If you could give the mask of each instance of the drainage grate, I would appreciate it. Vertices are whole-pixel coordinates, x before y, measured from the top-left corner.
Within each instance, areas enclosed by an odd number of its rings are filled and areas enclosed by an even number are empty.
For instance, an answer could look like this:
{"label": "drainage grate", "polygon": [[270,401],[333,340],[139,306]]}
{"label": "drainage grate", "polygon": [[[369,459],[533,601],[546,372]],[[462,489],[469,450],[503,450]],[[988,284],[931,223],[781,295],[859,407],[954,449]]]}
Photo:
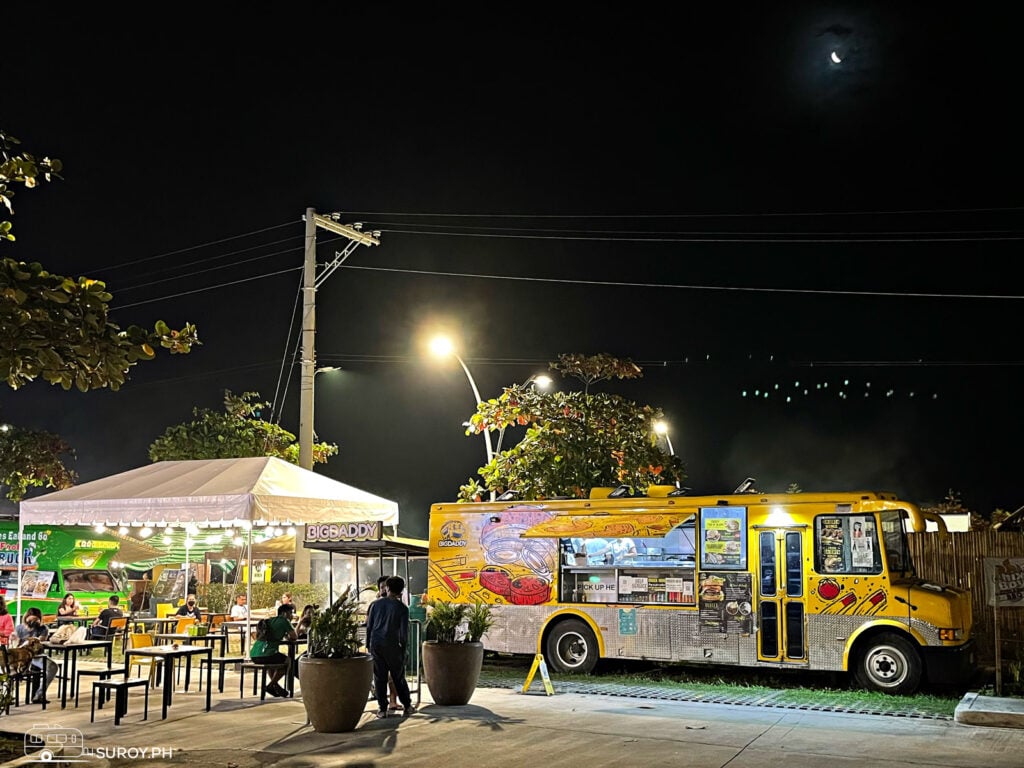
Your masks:
{"label": "drainage grate", "polygon": [[[896,708],[880,709],[875,701],[871,707],[820,705],[782,701],[784,692],[768,693],[761,691],[754,693],[714,694],[683,688],[675,689],[620,683],[573,681],[559,680],[555,684],[559,692],[586,695],[598,695],[671,701],[785,708],[812,711],[875,715],[942,721],[953,721],[953,716]],[[478,685],[482,687],[504,689],[520,689],[523,683],[506,678],[489,675],[485,671],[480,674]]]}

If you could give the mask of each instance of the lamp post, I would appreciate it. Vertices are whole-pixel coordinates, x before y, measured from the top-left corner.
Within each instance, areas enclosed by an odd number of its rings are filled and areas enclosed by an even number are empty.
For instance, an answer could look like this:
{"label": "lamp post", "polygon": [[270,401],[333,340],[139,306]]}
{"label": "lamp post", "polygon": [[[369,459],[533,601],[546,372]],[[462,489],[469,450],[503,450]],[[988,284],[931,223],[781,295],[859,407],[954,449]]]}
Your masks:
{"label": "lamp post", "polygon": [[655,432],[665,438],[670,455],[674,456],[675,454],[674,449],[669,434],[669,428],[666,422],[662,421],[656,421],[653,426]]}
{"label": "lamp post", "polygon": [[[669,428],[667,423],[663,421],[656,421],[653,426],[655,432],[665,438],[670,455],[671,456],[675,456],[674,448],[669,435]],[[677,489],[681,486],[677,479],[675,483]]]}
{"label": "lamp post", "polygon": [[[430,344],[431,351],[438,357],[453,356],[461,366],[468,380],[475,398],[474,407],[483,401],[475,381],[464,361],[455,351],[452,343],[447,337],[439,336],[433,339]],[[494,453],[489,431],[484,429],[487,463],[491,463]]]}

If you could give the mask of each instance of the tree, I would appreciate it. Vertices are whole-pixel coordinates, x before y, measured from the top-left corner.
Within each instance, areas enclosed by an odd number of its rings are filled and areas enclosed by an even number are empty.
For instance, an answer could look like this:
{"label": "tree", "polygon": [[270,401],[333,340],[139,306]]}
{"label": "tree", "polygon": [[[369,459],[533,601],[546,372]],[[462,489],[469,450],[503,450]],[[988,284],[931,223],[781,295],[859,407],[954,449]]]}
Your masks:
{"label": "tree", "polygon": [[[113,298],[103,282],[83,277],[75,279],[49,273],[38,263],[27,263],[5,258],[0,261],[0,376],[15,390],[38,377],[69,390],[73,385],[83,392],[96,388],[118,389],[126,382],[128,370],[138,362],[155,358],[155,348],[162,347],[174,354],[187,354],[199,341],[195,326],[186,323],[181,330],[173,330],[160,320],[151,332],[135,325],[122,329],[108,320],[108,304]],[[61,161],[48,158],[37,160],[32,154],[12,152],[18,140],[0,130],[0,200],[13,215],[11,183],[21,183],[27,188],[35,188],[39,181],[60,178]],[[0,221],[0,239],[14,240],[9,221]]]}
{"label": "tree", "polygon": [[661,449],[652,425],[663,417],[661,411],[650,406],[641,406],[618,395],[589,392],[592,385],[603,380],[640,378],[643,371],[634,363],[605,354],[590,356],[567,354],[549,368],[583,383],[583,391],[544,393],[528,386],[513,385],[504,389],[501,396],[479,404],[466,433],[478,434],[485,430],[498,431],[517,426],[526,428],[526,434],[516,446],[500,452],[479,472],[484,484],[472,479],[460,488],[459,501],[479,500],[485,491],[514,491],[518,497],[535,499],[559,496],[586,497],[593,487],[628,485],[641,492],[650,485],[679,483],[686,478],[683,460]]}
{"label": "tree", "polygon": [[[63,178],[59,175],[63,165],[59,159],[44,157],[38,160],[30,153],[15,153],[14,148],[22,142],[0,129],[0,201],[13,216],[12,199],[15,193],[9,186],[11,182],[23,184],[27,189],[35,188],[40,180],[48,181]],[[11,221],[0,220],[0,239],[15,241]]]}
{"label": "tree", "polygon": [[62,456],[66,455],[73,456],[73,449],[60,437],[49,432],[24,430],[4,423],[0,428],[0,484],[7,487],[6,497],[11,501],[17,502],[23,499],[29,487],[47,487],[60,490],[72,486],[77,478],[74,472],[65,466]]}
{"label": "tree", "polygon": [[[122,329],[108,320],[108,305],[112,298],[103,282],[80,276],[77,280],[47,272],[41,265],[0,258],[0,377],[14,390],[39,377],[68,391],[73,386],[83,392],[95,388],[120,389],[132,365],[155,358],[155,348],[163,347],[173,354],[185,354],[200,343],[195,326],[186,323],[181,330],[172,330],[161,320],[149,332],[135,325]],[[0,442],[0,485],[8,486],[7,498],[20,501],[29,487],[67,488],[77,477],[64,463],[63,456],[74,454],[66,442],[51,433],[18,429],[9,425]],[[0,129],[0,202],[13,216],[14,183],[31,190],[41,182],[61,179],[62,161],[14,150],[21,142]],[[10,221],[0,219],[0,240],[15,241]]]}
{"label": "tree", "polygon": [[[247,392],[237,396],[225,389],[224,404],[226,412],[220,413],[207,409],[194,408],[192,421],[170,427],[149,447],[149,458],[154,461],[235,458],[261,456],[275,456],[295,464],[299,464],[299,448],[295,435],[275,424],[262,420],[262,413],[270,408],[270,404],[258,400],[259,392]],[[318,443],[313,445],[313,459],[315,463],[325,463],[329,457],[339,453],[336,444]]]}

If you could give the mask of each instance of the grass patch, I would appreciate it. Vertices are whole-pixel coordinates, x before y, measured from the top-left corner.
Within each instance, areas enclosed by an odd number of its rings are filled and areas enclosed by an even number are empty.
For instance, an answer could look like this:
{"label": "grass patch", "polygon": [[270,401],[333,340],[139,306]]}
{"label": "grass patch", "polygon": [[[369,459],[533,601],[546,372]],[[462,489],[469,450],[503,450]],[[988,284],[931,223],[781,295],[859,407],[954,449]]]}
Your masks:
{"label": "grass patch", "polygon": [[[963,690],[924,690],[912,696],[896,696],[852,688],[842,675],[755,669],[687,667],[636,662],[606,662],[599,664],[594,673],[585,676],[551,672],[552,683],[632,686],[669,691],[694,700],[732,700],[738,703],[754,703],[774,706],[917,716],[951,718],[963,694]],[[523,683],[532,661],[531,657],[488,657],[484,663],[484,674],[487,679]]]}

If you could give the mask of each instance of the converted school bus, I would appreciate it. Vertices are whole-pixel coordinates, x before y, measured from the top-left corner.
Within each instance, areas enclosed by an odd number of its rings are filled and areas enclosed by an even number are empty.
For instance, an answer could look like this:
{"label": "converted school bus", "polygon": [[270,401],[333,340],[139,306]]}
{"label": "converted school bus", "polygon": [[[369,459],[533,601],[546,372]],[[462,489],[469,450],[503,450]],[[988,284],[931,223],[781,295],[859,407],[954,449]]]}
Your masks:
{"label": "converted school bus", "polygon": [[967,592],[916,578],[905,533],[926,531],[925,516],[916,506],[889,493],[861,492],[778,494],[753,493],[692,497],[669,494],[674,488],[652,487],[646,497],[594,498],[590,499],[434,504],[430,516],[427,600],[492,604],[495,622],[483,640],[486,650],[517,654],[540,654],[557,671],[591,671],[599,658],[640,659],[687,663],[850,672],[865,688],[899,694],[915,691],[926,676],[938,680],[959,679],[973,667],[972,612]]}

